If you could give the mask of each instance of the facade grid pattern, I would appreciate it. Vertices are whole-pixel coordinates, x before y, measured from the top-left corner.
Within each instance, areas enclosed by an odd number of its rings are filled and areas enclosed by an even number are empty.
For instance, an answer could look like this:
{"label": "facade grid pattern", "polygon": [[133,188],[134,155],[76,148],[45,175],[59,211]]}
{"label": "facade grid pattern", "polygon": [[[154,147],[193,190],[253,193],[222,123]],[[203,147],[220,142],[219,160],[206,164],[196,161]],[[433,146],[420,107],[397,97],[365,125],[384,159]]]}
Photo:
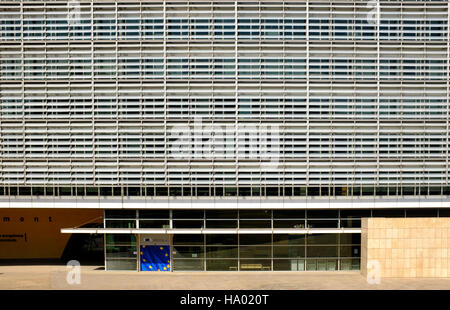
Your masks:
{"label": "facade grid pattern", "polygon": [[[0,46],[0,182],[5,186],[108,186],[118,185],[269,186],[444,186],[448,185],[450,20],[448,1],[379,1],[379,20],[370,21],[374,9],[366,1],[184,2],[160,1],[114,2],[80,1],[76,21],[70,21],[71,9],[66,2],[0,1]],[[263,167],[267,159],[257,154],[262,137],[259,132],[241,134],[240,129],[250,126],[277,126],[278,132],[268,138],[279,146],[277,167]],[[190,156],[173,157],[174,140],[173,129],[180,125],[193,135],[182,145]],[[206,136],[195,131],[199,123],[208,130]],[[230,132],[222,130],[228,126],[235,129]]]}

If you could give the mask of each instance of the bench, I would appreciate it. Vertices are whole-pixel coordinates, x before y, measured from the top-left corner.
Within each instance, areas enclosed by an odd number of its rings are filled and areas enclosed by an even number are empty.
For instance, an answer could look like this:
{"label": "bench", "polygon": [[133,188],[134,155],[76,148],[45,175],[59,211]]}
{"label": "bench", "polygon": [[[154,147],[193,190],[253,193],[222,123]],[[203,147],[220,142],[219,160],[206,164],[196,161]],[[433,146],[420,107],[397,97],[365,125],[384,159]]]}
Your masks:
{"label": "bench", "polygon": [[241,270],[254,270],[256,269],[261,270],[263,266],[261,265],[263,264],[242,264],[241,266]]}

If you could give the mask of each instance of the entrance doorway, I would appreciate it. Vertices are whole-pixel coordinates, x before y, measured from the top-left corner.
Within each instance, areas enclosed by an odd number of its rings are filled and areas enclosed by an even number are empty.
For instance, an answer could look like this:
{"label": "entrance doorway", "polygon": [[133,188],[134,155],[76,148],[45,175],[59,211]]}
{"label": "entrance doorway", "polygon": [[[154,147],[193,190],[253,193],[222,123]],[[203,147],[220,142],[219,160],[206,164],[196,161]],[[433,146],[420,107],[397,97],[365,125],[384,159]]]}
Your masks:
{"label": "entrance doorway", "polygon": [[171,260],[171,256],[170,235],[159,235],[141,234],[139,237],[139,248],[140,266],[139,271],[171,271],[172,267]]}
{"label": "entrance doorway", "polygon": [[170,271],[170,246],[166,245],[140,245],[140,271]]}

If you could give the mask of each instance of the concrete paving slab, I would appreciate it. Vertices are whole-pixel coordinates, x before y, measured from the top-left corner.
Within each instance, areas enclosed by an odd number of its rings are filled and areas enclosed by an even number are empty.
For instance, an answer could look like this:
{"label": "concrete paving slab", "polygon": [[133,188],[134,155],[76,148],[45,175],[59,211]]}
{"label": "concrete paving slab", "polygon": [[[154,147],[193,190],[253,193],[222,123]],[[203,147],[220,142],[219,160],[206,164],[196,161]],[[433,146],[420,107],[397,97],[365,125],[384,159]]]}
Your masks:
{"label": "concrete paving slab", "polygon": [[92,290],[103,289],[134,290],[201,290],[205,289],[224,290],[282,290],[286,289],[297,290],[313,290],[336,289],[350,290],[385,289],[402,289],[406,290],[423,289],[450,289],[450,279],[418,279],[414,278],[408,279],[381,279],[381,284],[369,284],[359,271],[311,272],[175,272],[171,273],[163,272],[103,271],[102,266],[81,266],[80,279],[80,284],[68,284],[67,280],[68,268],[63,265],[35,265],[31,266],[21,265],[17,266],[16,265],[0,266],[0,289],[7,290],[32,290],[39,289],[48,290],[52,289],[63,290],[83,289]]}

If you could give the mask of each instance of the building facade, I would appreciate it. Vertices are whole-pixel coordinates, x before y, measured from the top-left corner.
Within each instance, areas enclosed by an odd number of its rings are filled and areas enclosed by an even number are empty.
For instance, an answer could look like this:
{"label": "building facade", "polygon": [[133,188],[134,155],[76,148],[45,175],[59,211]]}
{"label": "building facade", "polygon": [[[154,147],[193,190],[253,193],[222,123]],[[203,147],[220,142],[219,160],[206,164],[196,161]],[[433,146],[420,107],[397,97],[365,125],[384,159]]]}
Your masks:
{"label": "building facade", "polygon": [[[62,208],[80,213],[94,209],[104,214],[101,226],[85,227],[78,219],[62,229],[62,233],[104,233],[106,269],[144,270],[359,270],[362,217],[445,217],[450,215],[449,156],[449,121],[450,5],[448,1],[162,1],[0,1],[0,140],[0,214],[27,209],[46,211]],[[2,242],[11,257],[21,256],[13,249],[27,245]],[[7,222],[2,222],[3,233],[14,234]]]}

